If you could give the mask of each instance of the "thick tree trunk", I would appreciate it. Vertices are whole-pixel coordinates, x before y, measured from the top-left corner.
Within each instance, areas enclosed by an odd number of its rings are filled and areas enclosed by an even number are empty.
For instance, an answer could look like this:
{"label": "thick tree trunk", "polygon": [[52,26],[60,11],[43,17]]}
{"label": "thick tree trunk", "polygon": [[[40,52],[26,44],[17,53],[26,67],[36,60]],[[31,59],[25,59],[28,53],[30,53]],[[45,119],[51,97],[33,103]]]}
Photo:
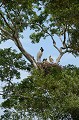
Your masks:
{"label": "thick tree trunk", "polygon": [[26,51],[23,47],[19,39],[15,38],[14,41],[16,44],[16,45],[22,53],[31,64],[36,68],[38,68],[37,65],[36,61],[33,56],[32,56],[27,52]]}

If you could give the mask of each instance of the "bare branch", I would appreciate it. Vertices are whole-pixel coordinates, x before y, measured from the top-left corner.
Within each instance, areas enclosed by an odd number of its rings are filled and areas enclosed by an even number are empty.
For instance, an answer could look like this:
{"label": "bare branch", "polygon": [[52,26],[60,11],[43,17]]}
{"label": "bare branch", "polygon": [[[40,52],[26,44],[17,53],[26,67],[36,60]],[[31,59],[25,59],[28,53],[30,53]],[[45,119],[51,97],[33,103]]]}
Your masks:
{"label": "bare branch", "polygon": [[0,4],[0,6],[1,8],[3,4]]}
{"label": "bare branch", "polygon": [[60,53],[60,49],[55,45],[54,46]]}
{"label": "bare branch", "polygon": [[0,95],[3,95],[1,92]]}
{"label": "bare branch", "polygon": [[7,80],[11,85],[15,85],[10,81],[12,80],[7,79]]}
{"label": "bare branch", "polygon": [[58,36],[61,42],[62,44],[63,42],[63,41],[61,37],[61,35]]}
{"label": "bare branch", "polygon": [[26,52],[21,43],[19,39],[15,37],[17,36],[14,36],[14,37],[14,41],[15,41],[17,46],[19,49],[27,59],[27,60],[31,62],[35,68],[37,68],[37,64],[33,56],[32,56],[27,52]]}
{"label": "bare branch", "polygon": [[58,58],[56,60],[57,65],[59,63],[61,58],[63,55],[64,54],[59,54]]}

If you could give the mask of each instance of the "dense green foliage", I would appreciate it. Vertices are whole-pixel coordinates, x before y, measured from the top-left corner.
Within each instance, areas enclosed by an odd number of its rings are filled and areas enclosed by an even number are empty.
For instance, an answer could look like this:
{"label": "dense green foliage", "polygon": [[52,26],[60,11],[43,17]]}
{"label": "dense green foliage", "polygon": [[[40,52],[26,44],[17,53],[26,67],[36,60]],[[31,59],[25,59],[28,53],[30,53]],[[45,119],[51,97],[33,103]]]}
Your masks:
{"label": "dense green foliage", "polygon": [[14,78],[14,75],[18,80],[20,78],[20,74],[19,70],[26,70],[27,66],[26,68],[26,61],[22,59],[22,55],[20,52],[19,54],[15,51],[17,50],[11,50],[11,48],[6,48],[8,49],[0,49],[0,79],[1,81],[5,81],[5,82],[10,80]]}
{"label": "dense green foliage", "polygon": [[[68,117],[69,117],[70,113],[73,119],[74,120],[78,120],[79,116],[79,68],[74,67],[69,65],[70,66],[65,67],[61,70],[58,71],[58,69],[54,67],[51,68],[51,74],[47,74],[47,76],[43,70],[32,70],[31,75],[21,81],[21,83],[15,85],[13,90],[12,90],[7,93],[8,94],[6,97],[6,94],[4,95],[7,100],[5,100],[2,104],[3,107],[6,108],[10,108],[8,109],[14,108],[16,111],[14,115],[15,116],[17,115],[18,118],[20,113],[20,117],[22,117],[21,114],[25,114],[24,115],[22,119],[27,116],[28,119],[25,118],[25,120],[27,120],[31,119],[35,116],[40,119],[46,120],[49,118],[52,120],[58,120],[63,117],[63,118]],[[11,115],[10,113],[9,120],[11,118],[13,113]],[[17,120],[18,119],[15,117],[16,118],[15,120]],[[7,112],[8,111],[4,112],[7,113]]]}

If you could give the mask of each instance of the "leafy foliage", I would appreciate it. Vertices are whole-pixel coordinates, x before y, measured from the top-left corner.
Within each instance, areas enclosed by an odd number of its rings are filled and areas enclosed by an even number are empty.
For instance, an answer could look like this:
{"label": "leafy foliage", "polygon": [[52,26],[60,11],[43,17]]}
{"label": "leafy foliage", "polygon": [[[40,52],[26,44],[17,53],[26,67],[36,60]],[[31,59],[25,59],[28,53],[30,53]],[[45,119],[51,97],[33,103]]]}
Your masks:
{"label": "leafy foliage", "polygon": [[27,68],[26,61],[22,58],[22,54],[21,53],[17,53],[16,50],[12,50],[11,48],[8,48],[4,49],[0,49],[0,81],[4,83],[5,84],[1,87],[3,90],[3,95],[2,93],[3,97],[4,100],[7,96],[8,98],[8,92],[10,95],[10,90],[11,92],[14,88],[15,84],[14,80],[15,81],[17,82],[16,79],[20,79],[21,77],[21,70],[25,70],[26,72]]}
{"label": "leafy foliage", "polygon": [[[79,28],[79,1],[77,0],[42,0],[37,1],[35,0],[21,0],[23,1],[17,0],[1,0],[0,3],[0,42],[8,40],[12,40],[16,45],[22,53],[18,53],[10,48],[8,49],[0,49],[0,80],[5,83],[4,87],[3,88],[3,95],[1,94],[4,100],[3,104],[2,102],[2,107],[5,108],[4,115],[2,115],[0,119],[3,120],[13,119],[14,120],[21,119],[32,120],[35,116],[39,119],[44,120],[46,120],[50,118],[52,120],[57,120],[61,119],[64,120],[64,118],[71,119],[70,114],[72,116],[73,120],[79,120],[79,68],[76,67],[72,65],[73,66],[67,66],[62,69],[59,68],[61,67],[46,67],[48,68],[37,70],[39,69],[32,69],[32,65],[26,65],[26,61],[22,58],[22,54],[24,55],[26,59],[30,61],[32,64],[36,65],[36,60],[35,62],[34,57],[29,54],[23,47],[20,40],[21,34],[24,30],[27,30],[29,26],[31,31],[32,30],[35,32],[30,35],[30,37],[33,43],[39,42],[41,38],[47,39],[45,38],[49,36],[53,42],[53,45],[59,52],[61,56],[58,56],[61,58],[63,54],[67,52],[71,53],[78,57],[79,53],[79,32],[78,34]],[[12,79],[20,79],[21,75],[20,69],[21,70],[28,70],[30,71],[30,75],[19,83],[15,83]],[[54,38],[55,35],[58,36],[62,44],[61,48],[62,50],[61,52],[59,48],[55,44],[60,41],[58,39],[57,42]]]}
{"label": "leafy foliage", "polygon": [[[68,52],[72,53],[77,56],[79,55],[79,48],[78,50],[79,46],[78,41],[79,37],[78,32],[79,21],[78,23],[79,16],[78,14],[79,12],[79,1],[77,0],[76,1],[70,0],[63,0],[65,1],[59,0],[47,0],[45,1],[40,1],[39,7],[41,7],[41,9],[38,8],[37,11],[39,11],[39,14],[38,14],[31,18],[31,23],[33,23],[29,26],[36,31],[29,37],[31,38],[33,43],[38,42],[39,42],[40,38],[42,38],[42,36],[45,40],[46,38],[46,37],[50,36],[50,37],[53,41],[53,37],[54,35],[61,36],[63,37],[62,42],[63,40],[64,39],[67,46],[66,52]],[[67,36],[64,36],[64,28],[66,33]],[[76,38],[78,37],[78,39]],[[56,42],[58,42],[57,40]]]}
{"label": "leafy foliage", "polygon": [[25,64],[26,64],[26,61],[22,59],[22,55],[23,54],[19,53],[20,54],[16,53],[16,50],[11,50],[11,48],[7,48],[9,49],[0,49],[0,80],[2,81],[6,81],[11,79],[15,76],[18,80],[20,78],[20,74],[19,70],[26,70],[26,68],[27,68]]}
{"label": "leafy foliage", "polygon": [[[74,67],[76,66],[70,66],[69,64],[69,66],[62,68],[64,69],[56,74],[56,71],[58,71],[54,68],[51,69],[51,74],[46,75],[45,76],[44,71],[36,70],[32,70],[31,76],[28,76],[28,78],[25,78],[21,83],[17,84],[14,90],[15,91],[11,91],[11,95],[9,95],[9,99],[8,99],[2,103],[2,106],[6,108],[9,108],[9,105],[12,109],[12,107],[17,111],[19,112],[24,110],[26,115],[27,112],[27,116],[29,116],[33,118],[35,116],[37,116],[37,118],[44,119],[46,119],[45,120],[49,118],[52,120],[52,119],[56,120],[62,118],[63,115],[67,117],[68,117],[69,114],[71,114],[74,120],[78,120],[79,116],[78,114],[79,106],[79,72],[79,68]],[[74,111],[75,109],[75,113],[73,113]]]}

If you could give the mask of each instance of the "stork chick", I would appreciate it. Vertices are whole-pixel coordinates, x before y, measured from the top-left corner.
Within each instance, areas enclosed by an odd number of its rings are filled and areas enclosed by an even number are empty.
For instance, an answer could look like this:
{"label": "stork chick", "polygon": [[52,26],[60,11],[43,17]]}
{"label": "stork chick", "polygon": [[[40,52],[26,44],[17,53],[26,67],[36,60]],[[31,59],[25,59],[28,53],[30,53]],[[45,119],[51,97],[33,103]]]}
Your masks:
{"label": "stork chick", "polygon": [[54,61],[52,57],[51,56],[50,54],[49,59],[50,63],[53,63]]}
{"label": "stork chick", "polygon": [[47,60],[47,58],[44,58],[43,61],[43,63],[49,63]]}

